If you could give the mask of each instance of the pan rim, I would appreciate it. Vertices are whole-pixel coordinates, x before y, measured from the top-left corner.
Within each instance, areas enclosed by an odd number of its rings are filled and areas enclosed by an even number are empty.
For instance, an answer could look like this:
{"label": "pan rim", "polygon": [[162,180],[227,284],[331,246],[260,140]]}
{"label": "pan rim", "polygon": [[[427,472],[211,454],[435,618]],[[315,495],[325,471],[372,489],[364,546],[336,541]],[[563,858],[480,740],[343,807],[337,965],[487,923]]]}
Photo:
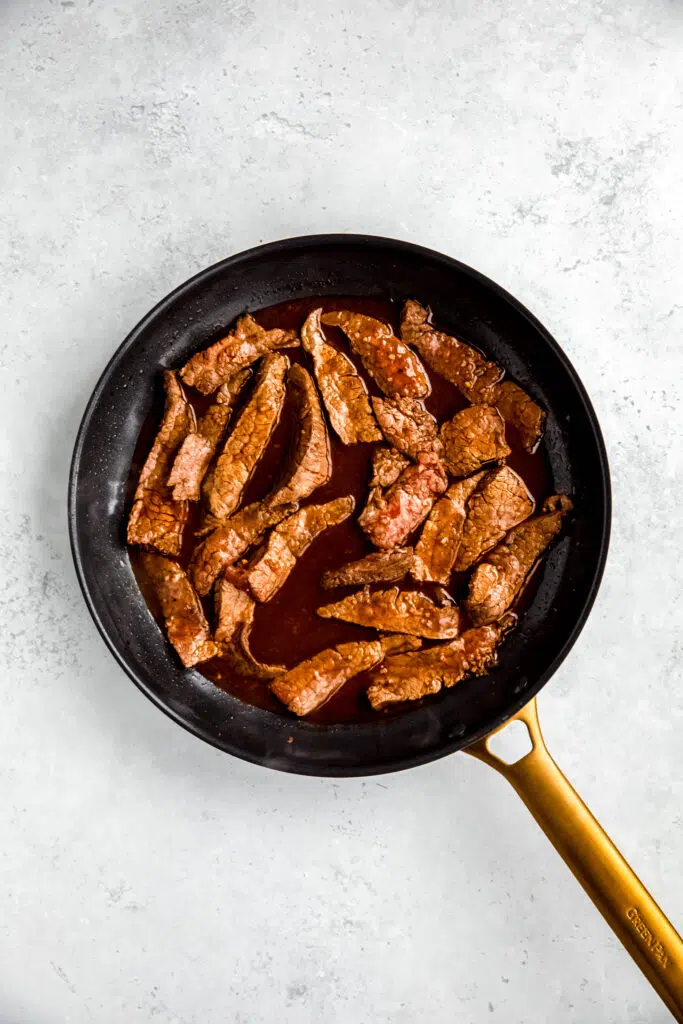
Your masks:
{"label": "pan rim", "polygon": [[[119,665],[146,697],[174,722],[217,749],[252,763],[291,773],[322,777],[361,777],[408,769],[465,749],[504,724],[539,692],[561,665],[583,629],[594,603],[603,577],[610,541],[612,501],[608,458],[600,425],[584,385],[566,354],[550,333],[524,305],[501,286],[480,272],[454,258],[411,242],[372,235],[349,233],[327,233],[286,238],[255,246],[219,261],[201,270],[167,294],[136,324],[115,350],[106,364],[88,400],[77,433],[68,480],[68,524],[70,545],[78,582],[89,612],[101,637]],[[163,700],[127,662],[105,627],[87,582],[83,557],[78,537],[77,495],[80,464],[91,419],[114,368],[147,327],[187,292],[229,268],[259,256],[314,247],[325,248],[340,245],[359,245],[401,251],[439,263],[480,283],[493,292],[527,321],[531,329],[540,334],[571,379],[592,433],[599,465],[602,507],[599,551],[581,609],[561,646],[546,669],[492,722],[468,734],[466,741],[457,736],[441,742],[438,748],[354,766],[264,759],[222,741],[196,721],[191,722]],[[317,730],[334,730],[338,736],[345,729],[377,728],[374,723],[348,725],[310,725]]]}

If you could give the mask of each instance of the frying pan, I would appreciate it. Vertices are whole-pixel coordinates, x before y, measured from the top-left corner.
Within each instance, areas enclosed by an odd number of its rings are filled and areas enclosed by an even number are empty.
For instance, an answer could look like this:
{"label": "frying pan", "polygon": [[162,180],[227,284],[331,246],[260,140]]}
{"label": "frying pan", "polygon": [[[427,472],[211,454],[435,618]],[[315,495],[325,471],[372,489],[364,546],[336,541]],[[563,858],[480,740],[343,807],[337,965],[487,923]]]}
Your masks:
{"label": "frying pan", "polygon": [[[472,269],[448,257],[408,243],[369,236],[323,235],[284,240],[255,248],[206,269],[170,294],[141,321],[113,356],[90,399],[77,437],[69,486],[69,528],[76,569],[88,608],[110,651],[141,690],[171,718],[201,738],[228,753],[271,768],[309,775],[360,776],[408,768],[463,749],[498,770],[514,787],[574,874],[678,1021],[683,1021],[683,942],[560,771],[543,744],[534,697],[553,674],[578,637],[595,598],[606,559],[610,525],[610,485],[606,454],[595,414],[579,378],[557,343],[527,310],[501,288]],[[430,306],[440,327],[485,350],[549,412],[546,443],[554,491],[571,494],[576,509],[570,524],[542,567],[540,583],[514,634],[503,645],[499,664],[487,677],[469,680],[389,719],[353,724],[319,725],[248,705],[214,686],[194,670],[183,670],[148,610],[132,572],[125,544],[127,485],[136,440],[155,399],[160,367],[178,367],[191,353],[216,341],[238,315],[280,302],[315,295],[379,297],[400,301],[411,296]],[[513,718],[526,724],[532,749],[510,765],[492,751],[489,740]]]}

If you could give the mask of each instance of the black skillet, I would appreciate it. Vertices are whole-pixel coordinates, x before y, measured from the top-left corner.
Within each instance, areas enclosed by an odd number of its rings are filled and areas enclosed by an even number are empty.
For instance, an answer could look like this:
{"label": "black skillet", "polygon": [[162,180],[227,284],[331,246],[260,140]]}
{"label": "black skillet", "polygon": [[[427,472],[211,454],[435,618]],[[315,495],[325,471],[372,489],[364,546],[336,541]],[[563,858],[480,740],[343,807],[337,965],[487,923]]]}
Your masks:
{"label": "black skillet", "polygon": [[[405,769],[465,748],[497,769],[513,784],[562,856],[678,1020],[683,1022],[683,942],[556,766],[543,744],[533,698],[561,663],[578,636],[593,603],[604,568],[610,530],[610,485],[606,455],[595,413],[577,375],[557,343],[521,304],[483,275],[444,255],[404,242],[368,236],[326,235],[284,240],[247,251],[201,272],[158,304],[129,335],[107,366],[87,406],[75,447],[69,489],[69,523],[74,560],[87,605],[109,649],[138,687],[164,712],[193,733],[230,754],[279,770],[321,776],[358,776]],[[124,496],[135,445],[152,403],[160,367],[179,367],[189,354],[214,342],[240,313],[311,295],[346,295],[401,300],[411,296],[430,306],[439,327],[481,348],[549,412],[545,439],[554,491],[571,494],[576,509],[569,527],[544,564],[541,581],[514,634],[503,644],[499,665],[488,677],[470,680],[425,703],[386,720],[340,725],[313,724],[249,705],[215,687],[196,671],[182,669],[151,615],[136,583],[126,550]],[[507,764],[488,748],[489,737],[514,717],[525,722],[533,749],[514,764]]]}

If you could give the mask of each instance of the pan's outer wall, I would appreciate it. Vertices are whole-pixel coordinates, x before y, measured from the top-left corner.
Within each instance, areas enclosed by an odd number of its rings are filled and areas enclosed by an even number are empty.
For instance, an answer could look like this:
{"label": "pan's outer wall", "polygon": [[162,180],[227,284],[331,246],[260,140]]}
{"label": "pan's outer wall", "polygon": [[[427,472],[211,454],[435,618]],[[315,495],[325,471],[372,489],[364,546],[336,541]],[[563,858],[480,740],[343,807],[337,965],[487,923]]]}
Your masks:
{"label": "pan's outer wall", "polygon": [[[527,310],[493,282],[453,259],[404,242],[366,236],[326,235],[284,240],[247,251],[207,269],[169,295],[132,331],[107,366],[86,409],[75,447],[69,489],[69,525],[74,560],[88,608],[109,649],[140,689],[176,722],[227,753],[279,770],[322,776],[366,775],[407,768],[461,749],[503,723],[544,686],[576,640],[596,596],[607,553],[610,518],[610,492],[607,459],[597,419],[581,383],[559,346]],[[498,362],[549,411],[547,442],[555,490],[571,493],[577,512],[544,567],[541,584],[518,629],[503,647],[499,665],[488,678],[468,681],[390,720],[361,725],[318,726],[249,706],[214,687],[196,671],[182,670],[147,609],[132,573],[125,545],[125,487],[135,443],[159,384],[159,367],[179,367],[190,354],[218,339],[239,313],[309,295],[384,296],[399,302],[411,296],[431,306],[439,326],[477,345]]]}

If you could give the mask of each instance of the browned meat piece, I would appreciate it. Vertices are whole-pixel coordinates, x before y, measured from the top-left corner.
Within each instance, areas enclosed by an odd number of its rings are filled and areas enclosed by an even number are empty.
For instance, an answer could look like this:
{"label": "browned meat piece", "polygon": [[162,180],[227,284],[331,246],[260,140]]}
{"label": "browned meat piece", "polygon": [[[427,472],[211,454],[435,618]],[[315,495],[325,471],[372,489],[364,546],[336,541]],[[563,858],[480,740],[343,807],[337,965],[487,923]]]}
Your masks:
{"label": "browned meat piece", "polygon": [[456,556],[454,567],[456,571],[466,571],[484,554],[496,545],[510,529],[525,520],[534,511],[534,502],[523,481],[510,467],[504,466],[486,474],[479,488],[469,499],[461,543]]}
{"label": "browned meat piece", "polygon": [[393,332],[387,324],[366,315],[344,311],[323,314],[322,323],[340,327],[349,338],[352,350],[359,355],[367,372],[372,376],[382,391],[389,396],[399,395],[418,398],[428,395],[431,389],[429,379],[419,359]]}
{"label": "browned meat piece", "polygon": [[385,488],[395,483],[404,469],[411,464],[409,460],[394,448],[383,446],[379,446],[372,453],[372,474],[370,484],[372,488],[378,487]]}
{"label": "browned meat piece", "polygon": [[271,684],[271,690],[292,712],[299,716],[307,715],[321,707],[351,678],[378,665],[387,654],[419,649],[421,641],[413,637],[386,637],[371,641],[340,644],[334,648],[326,649],[292,669]]}
{"label": "browned meat piece", "polygon": [[343,443],[348,445],[363,442],[374,442],[382,439],[373,415],[366,385],[349,358],[326,341],[321,326],[321,309],[317,309],[309,315],[301,330],[301,338],[304,349],[311,355],[317,382],[333,428]]}
{"label": "browned meat piece", "polygon": [[509,532],[505,538],[476,568],[471,578],[466,606],[472,622],[478,626],[492,622],[500,618],[512,604],[538,560],[550,542],[561,530],[563,518],[572,508],[571,500],[563,496],[554,496],[545,502],[541,514],[524,522]]}
{"label": "browned meat piece", "polygon": [[367,503],[358,521],[376,548],[389,549],[404,545],[409,536],[429,514],[437,497],[445,491],[448,483],[440,461],[424,452],[416,465],[409,465],[384,495],[378,487],[372,489]]}
{"label": "browned meat piece", "polygon": [[415,347],[426,361],[436,372],[459,388],[465,396],[471,399],[475,388],[488,387],[498,382],[504,373],[497,364],[487,361],[479,350],[455,338],[437,330],[431,325],[429,311],[412,299],[404,304],[401,322],[401,336],[404,342]]}
{"label": "browned meat piece", "polygon": [[239,318],[233,331],[218,342],[192,356],[182,369],[180,375],[184,383],[194,387],[204,394],[210,394],[239,371],[249,366],[262,356],[277,349],[298,347],[299,341],[294,331],[278,329],[266,330],[259,325],[251,315],[247,314]]}
{"label": "browned meat piece", "polygon": [[259,541],[267,529],[275,525],[296,510],[296,505],[269,506],[264,503],[254,503],[241,510],[229,520],[214,529],[195,549],[190,567],[190,573],[194,586],[201,596],[209,593],[217,577],[228,567],[238,561],[247,550]]}
{"label": "browned meat piece", "polygon": [[361,559],[347,564],[337,569],[327,571],[323,576],[321,581],[323,588],[330,589],[341,586],[360,585],[379,582],[395,582],[405,577],[412,569],[414,562],[414,553],[412,548],[400,548],[390,551],[383,551],[372,553]]}
{"label": "browned meat piece", "polygon": [[144,569],[148,578],[153,585],[161,607],[169,640],[176,650],[184,666],[189,667],[217,655],[217,647],[211,638],[210,630],[200,602],[186,574],[179,564],[154,552],[147,552],[142,555]]}
{"label": "browned meat piece", "polygon": [[309,373],[300,365],[293,365],[288,372],[288,387],[292,389],[297,411],[298,433],[289,462],[282,481],[268,500],[275,504],[295,502],[306,498],[316,489],[329,481],[332,471],[332,459],[327,430],[315,386]]}
{"label": "browned meat piece", "polygon": [[279,421],[286,392],[285,375],[289,367],[288,356],[274,352],[264,358],[259,369],[254,390],[227,439],[215,466],[205,481],[204,490],[211,514],[218,520],[226,520],[239,505],[246,487]]}
{"label": "browned meat piece", "polygon": [[506,422],[515,427],[520,437],[524,448],[530,452],[534,452],[542,436],[545,422],[546,414],[530,397],[522,388],[509,380],[481,392],[481,400],[497,407]]}
{"label": "browned meat piece", "polygon": [[465,477],[475,472],[488,462],[504,460],[511,452],[505,440],[505,424],[501,415],[495,408],[485,405],[475,405],[462,410],[455,415],[452,420],[443,424],[440,431],[440,435],[444,451],[444,460],[449,473],[455,477]]}
{"label": "browned meat piece", "polygon": [[218,582],[215,592],[215,604],[218,623],[214,636],[219,643],[219,655],[229,662],[232,669],[240,675],[267,680],[273,679],[287,671],[286,667],[281,665],[268,665],[260,662],[253,656],[250,646],[250,636],[253,623],[255,606],[252,598],[245,592],[224,578]]}
{"label": "browned meat piece", "polygon": [[186,399],[183,389],[174,372],[166,370],[164,377],[166,400],[163,418],[154,443],[140,474],[128,523],[127,535],[128,543],[153,547],[166,554],[178,555],[181,548],[182,536],[188,513],[187,502],[174,500],[171,490],[167,485],[168,472],[177,451],[184,438],[195,428],[195,419],[193,411]]}
{"label": "browned meat piece", "polygon": [[425,595],[416,591],[399,591],[398,586],[372,592],[368,588],[355,592],[338,602],[318,608],[318,615],[324,618],[335,618],[384,631],[424,637],[428,639],[449,639],[458,636],[460,616],[457,606],[451,605],[439,607]]}
{"label": "browned meat piece", "polygon": [[245,578],[251,593],[260,602],[268,602],[283,585],[299,559],[318,536],[327,529],[342,522],[352,514],[356,501],[350,496],[336,499],[324,505],[310,505],[298,511],[283,521],[272,530],[264,547],[246,569]]}
{"label": "browned meat piece", "polygon": [[169,486],[173,488],[173,496],[175,500],[199,501],[201,494],[201,484],[216,449],[221,440],[230,418],[236,400],[251,375],[251,371],[246,369],[239,372],[218,389],[216,400],[198,421],[196,431],[187,435],[177,454],[167,481]]}
{"label": "browned meat piece", "polygon": [[483,676],[497,662],[497,648],[503,636],[514,626],[517,618],[513,615],[507,615],[500,623],[468,630],[457,639],[449,643],[435,646],[423,651],[391,656],[373,673],[371,684],[367,692],[372,708],[378,709],[400,702],[416,700],[439,691],[443,686],[452,687],[468,675]]}
{"label": "browned meat piece", "polygon": [[415,460],[421,452],[431,452],[438,456],[442,456],[442,446],[438,436],[438,430],[436,420],[425,408],[422,402],[416,399],[399,397],[394,399],[372,398],[372,404],[376,417],[385,438],[397,450]]}
{"label": "browned meat piece", "polygon": [[434,506],[425,524],[415,549],[415,562],[412,573],[416,580],[439,582],[445,584],[449,582],[455,560],[462,536],[466,515],[466,503],[484,476],[483,471],[466,479],[458,481],[451,485],[446,493]]}

